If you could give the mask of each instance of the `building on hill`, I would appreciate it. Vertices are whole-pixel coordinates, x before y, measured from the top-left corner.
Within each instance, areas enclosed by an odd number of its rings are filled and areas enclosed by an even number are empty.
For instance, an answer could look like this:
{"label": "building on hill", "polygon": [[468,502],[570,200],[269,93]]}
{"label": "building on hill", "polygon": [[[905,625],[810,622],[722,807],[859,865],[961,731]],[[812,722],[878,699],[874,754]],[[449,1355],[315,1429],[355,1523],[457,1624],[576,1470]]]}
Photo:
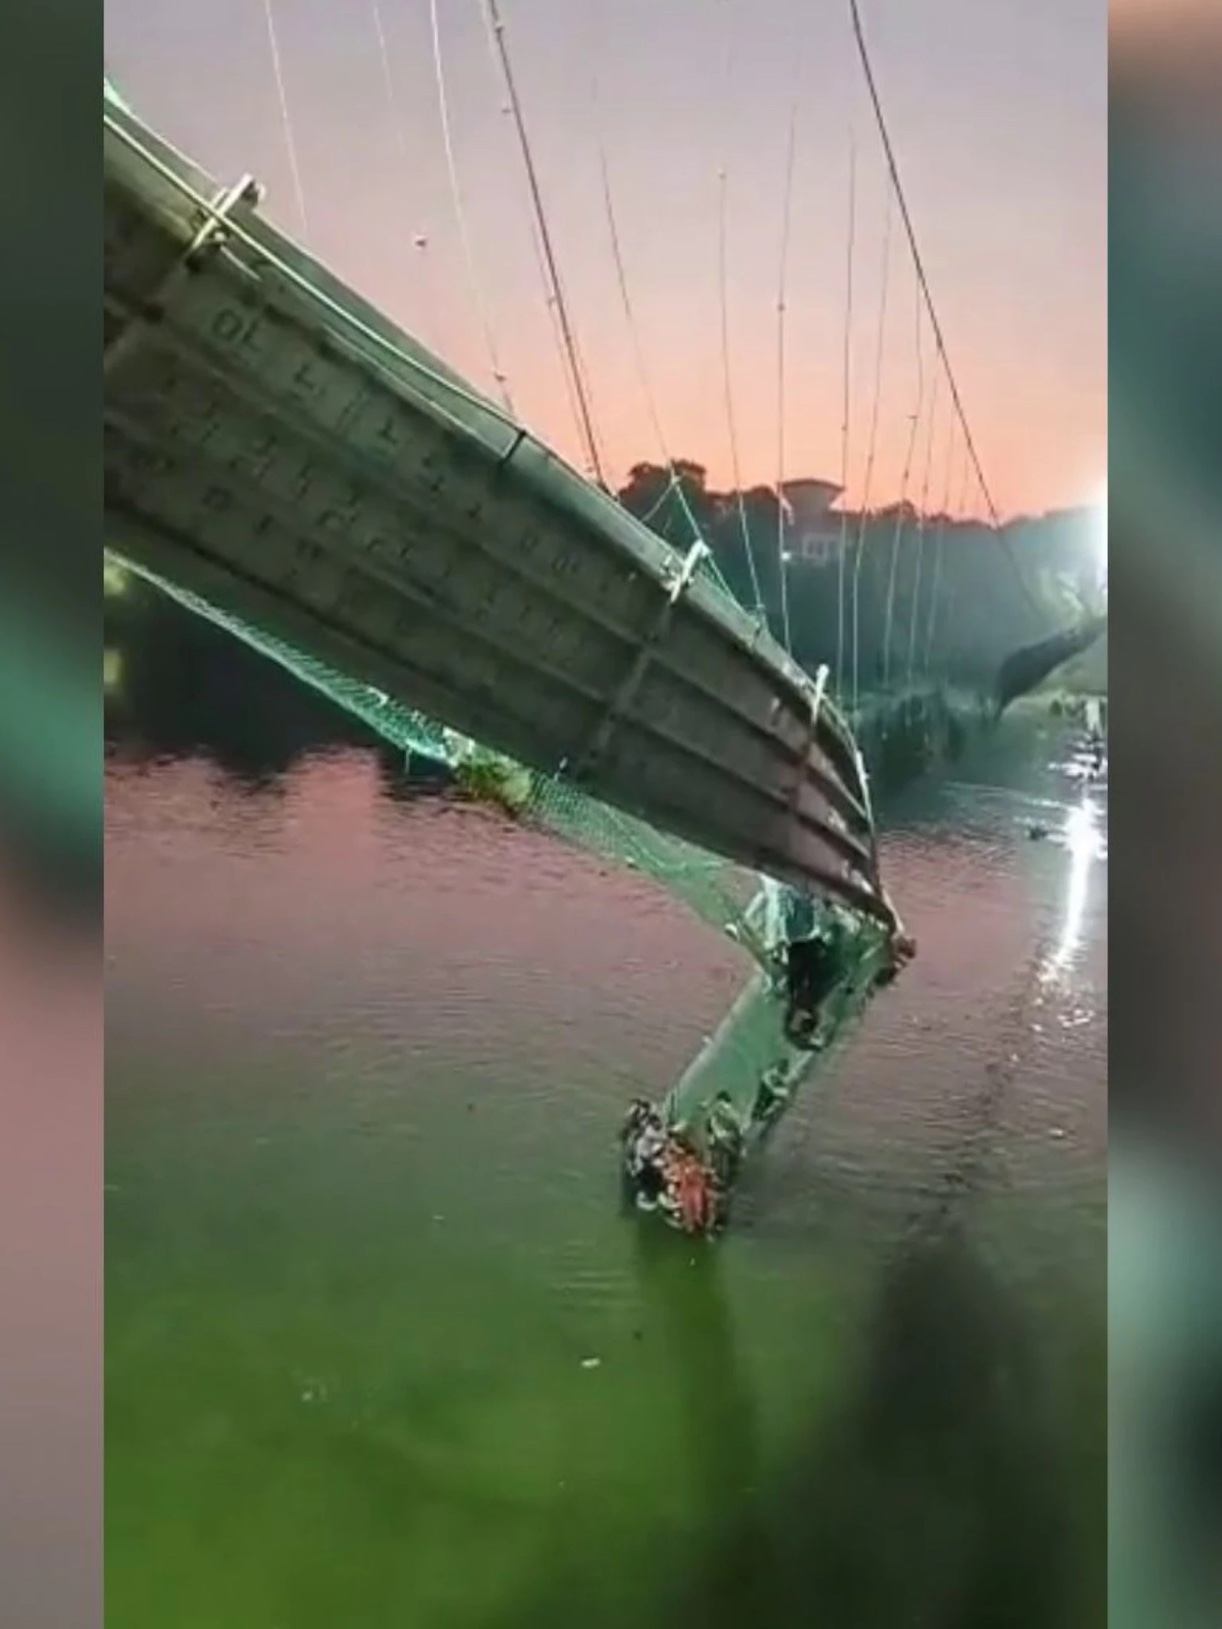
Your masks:
{"label": "building on hill", "polygon": [[845,516],[832,508],[844,489],[839,484],[817,478],[804,477],[784,482],[780,487],[780,500],[785,514],[786,532],[786,559],[818,566],[831,564],[839,555]]}

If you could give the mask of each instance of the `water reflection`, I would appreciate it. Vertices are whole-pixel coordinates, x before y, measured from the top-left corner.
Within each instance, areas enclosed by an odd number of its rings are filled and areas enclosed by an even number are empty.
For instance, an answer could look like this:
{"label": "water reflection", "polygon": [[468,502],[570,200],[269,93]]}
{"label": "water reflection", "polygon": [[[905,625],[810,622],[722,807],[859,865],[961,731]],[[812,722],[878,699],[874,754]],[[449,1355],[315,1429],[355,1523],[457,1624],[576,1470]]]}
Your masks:
{"label": "water reflection", "polygon": [[1045,974],[1050,978],[1064,971],[1071,963],[1081,943],[1091,885],[1092,872],[1097,862],[1106,859],[1107,847],[1102,811],[1090,795],[1086,794],[1067,814],[1063,837],[1064,846],[1068,857],[1063,923],[1058,943],[1046,963]]}
{"label": "water reflection", "polygon": [[376,761],[384,793],[390,800],[411,797],[419,787],[450,786],[452,778],[444,766],[402,753],[268,659],[151,589],[145,582],[112,566],[113,578],[107,582],[104,672],[107,747],[111,756],[137,761],[206,758],[242,789],[267,792],[306,759],[356,747]]}
{"label": "water reflection", "polygon": [[[709,1251],[615,1216],[612,1139],[626,1093],[670,1078],[742,981],[738,956],[651,886],[496,817],[410,796],[364,756],[328,754],[252,792],[201,765],[111,766],[108,1223],[109,1558],[114,1609],[132,1629],[179,1621],[190,1598],[202,1622],[518,1625],[785,1624],[1084,1627],[1099,1619],[1078,1573],[1094,1486],[1095,1354],[1082,1333],[1100,1302],[1090,1243],[1103,1149],[1097,1025],[1040,1034],[1033,1022],[1051,915],[1062,924],[1065,853],[1026,841],[1022,801],[998,790],[934,794],[888,842],[888,859],[923,940],[923,958],[792,1119],[756,1175],[752,1222]],[[1089,981],[1087,909],[1074,979]]]}
{"label": "water reflection", "polygon": [[256,786],[290,769],[306,754],[341,747],[361,747],[379,756],[390,774],[402,766],[400,756],[389,752],[369,731],[278,666],[110,563],[107,570],[105,605],[105,682],[107,742],[112,751],[166,759],[204,754],[243,781]]}

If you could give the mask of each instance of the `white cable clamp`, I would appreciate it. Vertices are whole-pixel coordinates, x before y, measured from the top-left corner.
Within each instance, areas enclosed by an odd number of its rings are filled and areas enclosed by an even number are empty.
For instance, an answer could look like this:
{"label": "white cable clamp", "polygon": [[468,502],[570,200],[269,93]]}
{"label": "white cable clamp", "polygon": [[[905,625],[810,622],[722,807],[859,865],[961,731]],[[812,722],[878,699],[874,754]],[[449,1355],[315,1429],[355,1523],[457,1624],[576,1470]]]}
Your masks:
{"label": "white cable clamp", "polygon": [[691,546],[678,571],[672,579],[669,588],[669,601],[673,606],[690,584],[699,566],[705,558],[711,557],[711,548],[702,540],[697,540]]}
{"label": "white cable clamp", "polygon": [[148,325],[147,312],[156,310],[206,249],[217,246],[224,239],[230,214],[241,204],[256,206],[264,194],[261,186],[249,173],[207,203],[204,218],[188,243],[150,293],[142,298],[143,310],[132,316],[104,348],[103,357],[104,376],[126,357]]}
{"label": "white cable clamp", "polygon": [[213,241],[224,236],[229,217],[238,205],[245,204],[255,207],[262,201],[264,188],[252,175],[246,174],[209,203],[208,213],[180,258],[180,263],[188,263]]}

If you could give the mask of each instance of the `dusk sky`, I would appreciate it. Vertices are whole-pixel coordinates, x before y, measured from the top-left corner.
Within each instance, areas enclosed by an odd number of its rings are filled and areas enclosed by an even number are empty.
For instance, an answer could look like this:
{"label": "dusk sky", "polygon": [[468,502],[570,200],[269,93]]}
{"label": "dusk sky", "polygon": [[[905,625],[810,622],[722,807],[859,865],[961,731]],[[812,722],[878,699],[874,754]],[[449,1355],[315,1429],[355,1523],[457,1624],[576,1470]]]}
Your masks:
{"label": "dusk sky", "polygon": [[[601,181],[598,134],[604,139],[630,294],[668,452],[705,462],[715,483],[731,484],[718,279],[719,167],[728,171],[730,364],[743,482],[773,484],[778,476],[777,312],[788,126],[796,98],[798,129],[789,259],[784,474],[839,477],[850,129],[856,130],[858,190],[849,496],[862,497],[872,409],[885,236],[884,167],[849,29],[847,0],[501,0],[516,75],[610,475],[663,454],[642,394],[616,276]],[[1002,515],[1094,500],[1106,481],[1106,220],[1107,6],[1100,0],[864,0],[865,25],[928,271],[986,474]],[[268,186],[267,212],[386,312],[487,389],[491,373],[464,267],[441,138],[428,0],[301,0],[272,0],[308,219],[297,209],[262,0],[107,0],[107,69],[144,120],[227,183],[249,170]],[[476,0],[439,0],[452,133],[479,281],[516,408],[529,425],[582,465],[534,252],[523,170]],[[912,266],[895,215],[873,502],[897,496],[917,399],[917,308]],[[927,455],[932,343],[925,329],[925,398],[909,494],[917,500],[928,462],[931,508],[944,501],[948,447],[944,389]],[[395,92],[392,112],[375,21],[380,12]],[[953,501],[963,488],[954,449]]]}

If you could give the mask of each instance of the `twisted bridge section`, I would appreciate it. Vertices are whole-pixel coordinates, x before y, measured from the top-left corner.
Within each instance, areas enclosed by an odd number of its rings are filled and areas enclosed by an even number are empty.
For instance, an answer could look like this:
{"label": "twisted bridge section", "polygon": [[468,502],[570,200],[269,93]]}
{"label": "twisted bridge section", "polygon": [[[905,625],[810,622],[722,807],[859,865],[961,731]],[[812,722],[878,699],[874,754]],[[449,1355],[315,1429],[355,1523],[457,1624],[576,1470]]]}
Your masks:
{"label": "twisted bridge section", "polygon": [[108,92],[105,107],[105,544],[136,569],[314,670],[361,691],[367,705],[409,709],[709,853],[887,919],[865,771],[851,732],[827,694],[722,587],[700,541],[681,556],[260,217],[258,186],[248,177],[225,189],[162,141]]}

